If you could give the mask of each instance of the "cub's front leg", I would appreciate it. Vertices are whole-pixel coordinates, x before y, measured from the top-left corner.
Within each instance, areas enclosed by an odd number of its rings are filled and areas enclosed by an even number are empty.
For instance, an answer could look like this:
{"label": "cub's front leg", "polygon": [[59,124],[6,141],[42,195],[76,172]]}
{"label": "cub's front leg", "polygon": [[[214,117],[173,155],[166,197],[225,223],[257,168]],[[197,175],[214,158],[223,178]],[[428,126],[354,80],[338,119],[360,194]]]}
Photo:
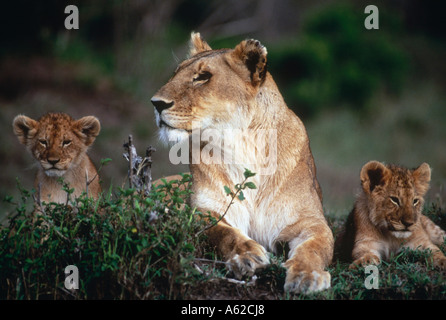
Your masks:
{"label": "cub's front leg", "polygon": [[381,262],[381,255],[378,249],[379,245],[376,241],[370,240],[365,240],[356,242],[352,252],[352,256],[353,260],[352,264],[348,267],[351,269],[355,269],[361,266],[374,265],[379,265]]}
{"label": "cub's front leg", "polygon": [[432,253],[433,266],[441,270],[446,270],[446,257],[438,246],[433,243],[431,236],[427,231],[422,229],[419,229],[415,231],[413,236],[409,242],[404,245],[413,250],[421,249],[422,250],[430,250]]}
{"label": "cub's front leg", "polygon": [[223,219],[214,226],[209,229],[207,233],[210,243],[216,247],[218,251],[226,261],[230,270],[234,272],[234,275],[238,278],[245,276],[253,276],[256,270],[264,267],[269,264],[269,258],[265,248],[255,241],[246,236],[238,229],[231,226]]}

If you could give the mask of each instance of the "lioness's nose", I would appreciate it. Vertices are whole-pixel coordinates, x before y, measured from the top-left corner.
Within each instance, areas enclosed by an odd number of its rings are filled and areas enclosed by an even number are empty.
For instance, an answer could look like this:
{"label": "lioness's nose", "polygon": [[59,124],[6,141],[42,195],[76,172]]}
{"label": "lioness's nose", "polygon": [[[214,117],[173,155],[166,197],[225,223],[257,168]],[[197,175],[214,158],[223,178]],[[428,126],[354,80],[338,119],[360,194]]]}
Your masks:
{"label": "lioness's nose", "polygon": [[157,111],[161,114],[162,111],[171,107],[175,104],[174,103],[173,101],[167,101],[161,98],[156,97],[152,97],[151,101],[152,103],[155,107]]}

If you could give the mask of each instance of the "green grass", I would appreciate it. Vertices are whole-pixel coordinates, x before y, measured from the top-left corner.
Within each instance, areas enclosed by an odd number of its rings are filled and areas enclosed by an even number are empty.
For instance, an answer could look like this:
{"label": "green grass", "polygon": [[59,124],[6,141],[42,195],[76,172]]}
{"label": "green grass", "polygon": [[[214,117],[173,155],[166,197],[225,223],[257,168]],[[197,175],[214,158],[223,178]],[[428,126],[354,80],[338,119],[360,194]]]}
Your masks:
{"label": "green grass", "polygon": [[[101,298],[124,299],[173,299],[184,295],[183,288],[188,284],[193,282],[198,273],[191,263],[197,254],[204,236],[195,236],[204,226],[206,222],[201,213],[196,212],[186,204],[180,209],[190,191],[173,188],[171,182],[153,189],[150,197],[143,197],[133,189],[119,189],[96,201],[84,196],[64,204],[51,203],[45,206],[34,208],[42,211],[33,217],[30,211],[28,202],[33,200],[34,191],[21,190],[21,199],[16,201],[10,197],[6,200],[16,208],[9,218],[9,225],[0,229],[0,299],[42,299],[46,298],[65,299],[96,299]],[[64,268],[69,265],[78,266],[81,284],[79,290],[67,290],[64,286]],[[186,174],[180,184],[188,183],[191,177]]]}
{"label": "green grass", "polygon": [[[255,277],[237,280],[226,270],[225,265],[208,245],[203,230],[215,221],[189,207],[185,201],[190,194],[190,189],[181,190],[177,186],[190,183],[190,176],[184,175],[182,181],[173,181],[153,189],[148,197],[143,197],[133,189],[110,189],[105,196],[96,201],[84,196],[71,200],[66,204],[50,204],[44,207],[34,207],[43,211],[35,219],[31,216],[34,191],[28,191],[19,187],[21,196],[18,200],[8,196],[5,200],[13,210],[6,225],[0,228],[0,299],[206,299],[210,297],[218,299],[345,299],[352,300],[377,299],[446,299],[446,274],[433,268],[430,252],[405,250],[378,266],[378,289],[366,289],[365,282],[369,274],[362,268],[355,270],[348,269],[348,263],[333,262],[329,269],[332,279],[331,288],[322,292],[306,295],[293,295],[283,291],[286,271],[282,266],[284,256],[271,255],[271,265],[256,273]],[[64,287],[65,276],[64,270],[67,265],[74,265],[79,269],[80,288],[69,290]],[[437,206],[430,206],[425,213],[438,224],[444,228],[446,216]],[[345,219],[328,215],[328,222],[336,237]],[[246,187],[250,188],[254,185],[237,184],[235,193],[229,192],[233,199]]]}

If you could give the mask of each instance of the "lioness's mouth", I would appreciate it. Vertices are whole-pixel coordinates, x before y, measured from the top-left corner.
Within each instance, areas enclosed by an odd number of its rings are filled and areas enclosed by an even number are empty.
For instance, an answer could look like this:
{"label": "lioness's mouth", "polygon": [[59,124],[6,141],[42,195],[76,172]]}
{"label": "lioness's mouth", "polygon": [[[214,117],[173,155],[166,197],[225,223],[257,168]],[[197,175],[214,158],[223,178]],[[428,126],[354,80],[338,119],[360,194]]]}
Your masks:
{"label": "lioness's mouth", "polygon": [[159,127],[162,128],[163,126],[167,127],[171,129],[177,129],[173,127],[168,124],[162,119],[160,119]]}
{"label": "lioness's mouth", "polygon": [[167,123],[162,119],[160,119],[159,124],[160,125],[158,125],[160,129],[165,128],[167,128],[169,130],[175,130],[184,131],[190,134],[193,131],[191,130],[190,130],[182,128],[177,128],[172,126]]}

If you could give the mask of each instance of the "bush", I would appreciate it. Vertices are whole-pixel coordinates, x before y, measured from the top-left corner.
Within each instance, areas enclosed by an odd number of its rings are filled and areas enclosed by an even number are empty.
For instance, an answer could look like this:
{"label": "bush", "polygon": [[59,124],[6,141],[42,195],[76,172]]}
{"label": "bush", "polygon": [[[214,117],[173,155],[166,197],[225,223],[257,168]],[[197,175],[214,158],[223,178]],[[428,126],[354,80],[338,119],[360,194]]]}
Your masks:
{"label": "bush", "polygon": [[[199,244],[206,235],[196,235],[210,221],[203,214],[191,209],[185,201],[190,193],[189,189],[180,187],[190,183],[190,175],[184,175],[181,181],[174,180],[153,188],[148,197],[143,197],[132,189],[119,189],[114,196],[110,191],[107,196],[95,201],[85,196],[70,201],[66,204],[51,203],[41,208],[36,207],[31,215],[28,203],[32,199],[34,193],[21,189],[22,198],[20,202],[14,203],[13,199],[7,198],[8,202],[15,204],[15,214],[9,218],[9,225],[0,229],[0,299],[40,299],[44,298],[65,299],[100,299],[104,298],[143,299],[180,298],[184,296],[190,283],[204,276],[193,267],[193,258],[201,253]],[[75,265],[79,271],[80,286],[78,290],[69,290],[64,287],[65,276],[64,271],[68,265]]]}

